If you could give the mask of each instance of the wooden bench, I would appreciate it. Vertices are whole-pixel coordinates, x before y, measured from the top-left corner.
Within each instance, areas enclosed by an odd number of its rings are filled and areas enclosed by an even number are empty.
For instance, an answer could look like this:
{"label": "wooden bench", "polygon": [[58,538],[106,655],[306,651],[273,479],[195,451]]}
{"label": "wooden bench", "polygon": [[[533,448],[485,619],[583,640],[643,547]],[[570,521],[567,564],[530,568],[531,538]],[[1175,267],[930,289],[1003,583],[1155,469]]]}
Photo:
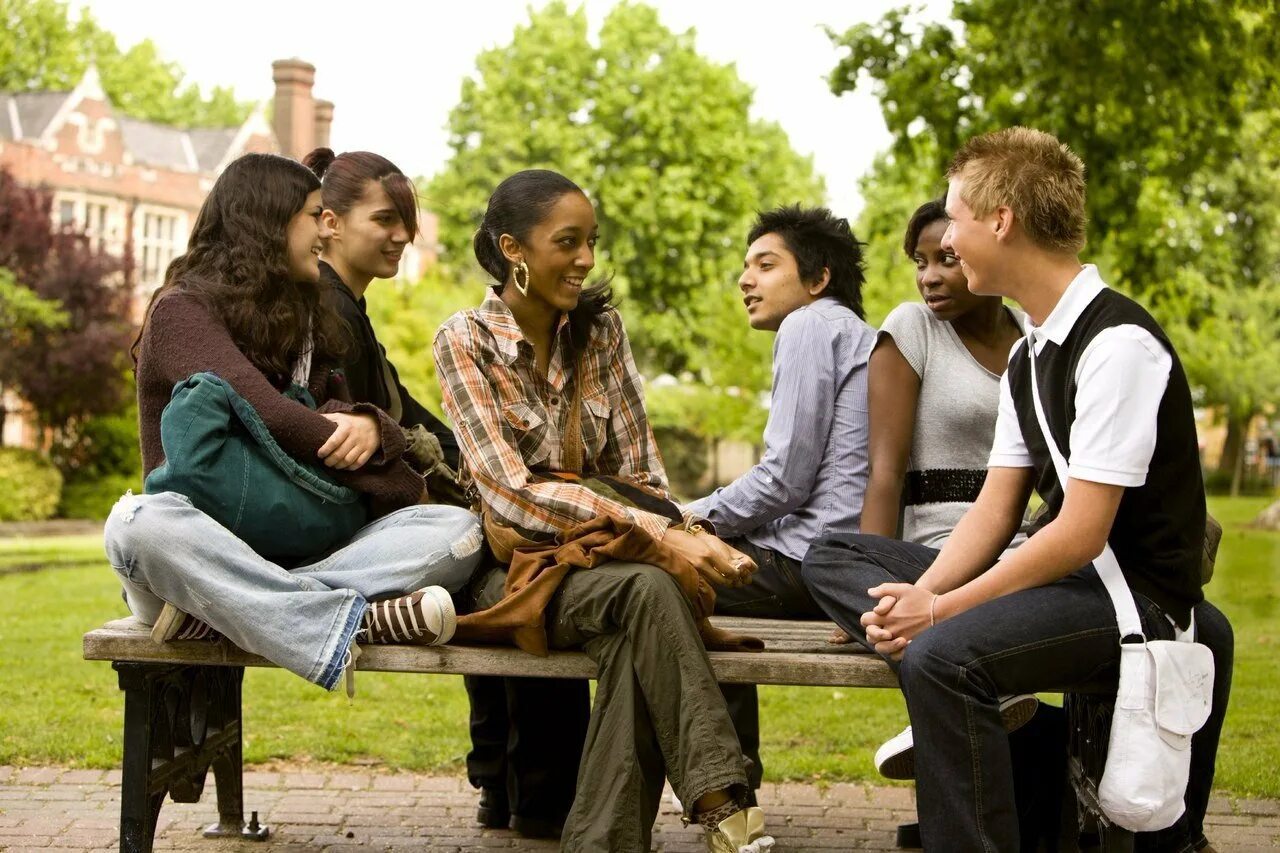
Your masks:
{"label": "wooden bench", "polygon": [[[209,769],[215,777],[219,821],[205,829],[205,837],[239,837],[263,841],[269,829],[244,818],[241,737],[241,686],[244,667],[274,665],[225,641],[153,643],[147,627],[131,618],[113,621],[84,635],[84,659],[112,662],[125,695],[120,850],[132,853],[151,851],[158,816],[166,796],[184,804],[199,801]],[[720,682],[812,686],[897,687],[897,677],[883,661],[855,644],[834,647],[825,641],[835,626],[826,622],[714,617],[720,626],[765,640],[764,652],[710,652],[712,664]],[[363,645],[356,669],[366,671],[594,678],[595,664],[582,652],[554,652],[542,659],[514,648],[452,646],[434,647]]]}

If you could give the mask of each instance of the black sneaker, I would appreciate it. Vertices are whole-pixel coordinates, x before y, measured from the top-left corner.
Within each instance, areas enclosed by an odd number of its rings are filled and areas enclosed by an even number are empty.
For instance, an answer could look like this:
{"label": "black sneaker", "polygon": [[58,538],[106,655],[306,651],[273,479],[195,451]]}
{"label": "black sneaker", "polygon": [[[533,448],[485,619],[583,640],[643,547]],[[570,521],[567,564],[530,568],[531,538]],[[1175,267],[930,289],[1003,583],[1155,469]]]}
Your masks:
{"label": "black sneaker", "polygon": [[477,812],[477,822],[484,828],[506,829],[510,823],[511,817],[509,809],[508,799],[505,792],[495,788],[482,787]]}

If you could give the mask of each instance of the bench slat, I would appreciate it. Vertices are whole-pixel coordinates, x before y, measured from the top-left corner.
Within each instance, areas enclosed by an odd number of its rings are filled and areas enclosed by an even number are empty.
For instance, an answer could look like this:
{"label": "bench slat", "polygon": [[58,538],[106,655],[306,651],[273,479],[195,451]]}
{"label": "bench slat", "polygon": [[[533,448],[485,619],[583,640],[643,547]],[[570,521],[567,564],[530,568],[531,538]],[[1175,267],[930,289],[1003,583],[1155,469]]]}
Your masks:
{"label": "bench slat", "polygon": [[[897,678],[884,662],[855,644],[834,647],[825,642],[834,627],[831,623],[725,617],[715,617],[717,626],[764,639],[767,649],[762,653],[710,652],[710,657],[718,679],[723,682],[789,685],[872,687],[896,687]],[[583,652],[553,652],[544,659],[511,647],[362,645],[357,669],[367,671],[595,678],[596,666]],[[262,658],[245,652],[226,641],[152,643],[148,628],[132,618],[116,620],[84,635],[84,659],[92,660],[239,666],[274,666]]]}

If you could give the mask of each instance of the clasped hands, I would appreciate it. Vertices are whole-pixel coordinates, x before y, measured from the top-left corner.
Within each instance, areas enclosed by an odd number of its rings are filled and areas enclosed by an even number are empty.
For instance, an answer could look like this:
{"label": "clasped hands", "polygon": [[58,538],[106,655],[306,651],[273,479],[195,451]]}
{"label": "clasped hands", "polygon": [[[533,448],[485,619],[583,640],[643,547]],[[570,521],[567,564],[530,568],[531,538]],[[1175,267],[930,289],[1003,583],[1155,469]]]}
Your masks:
{"label": "clasped hands", "polygon": [[878,601],[873,610],[863,613],[860,620],[869,642],[873,643],[876,653],[899,660],[910,640],[929,627],[938,617],[935,610],[937,594],[923,587],[905,583],[885,583],[868,590],[869,594]]}

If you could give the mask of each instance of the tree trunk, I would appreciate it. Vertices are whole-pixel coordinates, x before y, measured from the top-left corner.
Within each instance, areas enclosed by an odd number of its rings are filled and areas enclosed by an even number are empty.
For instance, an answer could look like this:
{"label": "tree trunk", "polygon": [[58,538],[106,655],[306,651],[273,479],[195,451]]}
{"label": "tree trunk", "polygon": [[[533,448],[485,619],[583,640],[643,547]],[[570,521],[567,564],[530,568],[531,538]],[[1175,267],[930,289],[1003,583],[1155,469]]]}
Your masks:
{"label": "tree trunk", "polygon": [[1231,479],[1230,495],[1238,496],[1243,469],[1244,455],[1244,439],[1247,426],[1248,418],[1240,418],[1228,413],[1227,428],[1227,433],[1218,467],[1220,473],[1229,474]]}

